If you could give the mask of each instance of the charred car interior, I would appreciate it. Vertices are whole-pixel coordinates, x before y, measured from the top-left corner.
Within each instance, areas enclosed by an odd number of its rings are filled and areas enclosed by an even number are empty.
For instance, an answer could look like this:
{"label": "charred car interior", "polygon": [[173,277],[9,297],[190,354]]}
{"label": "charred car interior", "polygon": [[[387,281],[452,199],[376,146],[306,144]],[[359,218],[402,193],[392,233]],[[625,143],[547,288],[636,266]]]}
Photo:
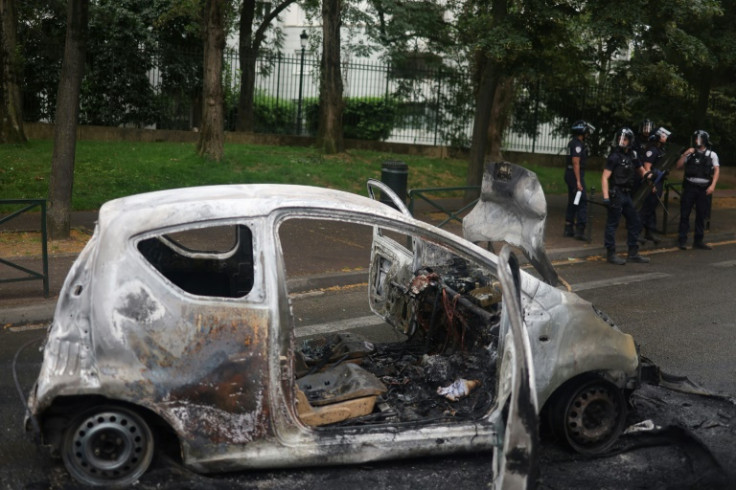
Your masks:
{"label": "charred car interior", "polygon": [[[294,375],[299,389],[305,396],[299,400],[324,411],[340,411],[347,418],[315,418],[313,407],[306,408],[302,419],[311,426],[314,419],[320,424],[363,425],[393,423],[425,423],[454,420],[476,420],[488,414],[494,400],[497,341],[501,310],[501,286],[490,272],[460,257],[433,245],[433,260],[412,273],[412,258],[402,244],[413,239],[405,235],[384,234],[382,230],[355,224],[341,231],[335,229],[334,224],[311,220],[309,224],[287,222],[281,226],[302,229],[312,227],[322,230],[334,230],[338,235],[319,234],[326,246],[316,247],[340,258],[340,246],[357,246],[357,237],[370,237],[374,232],[373,251],[363,244],[364,261],[372,264],[370,270],[347,294],[337,285],[328,286],[321,294],[306,294],[311,310],[319,301],[332,302],[332,295],[339,294],[347,298],[352,309],[363,307],[362,317],[370,314],[369,306],[387,322],[363,326],[347,325],[351,331],[341,331],[339,318],[330,323],[336,331],[296,341]],[[327,405],[361,397],[365,394],[372,402],[360,406],[353,414]],[[308,313],[302,313],[300,292],[295,292],[292,301],[295,318],[306,318]],[[293,250],[297,257],[286,256],[288,274],[290,262],[299,262],[299,250]],[[332,263],[340,269],[351,269],[350,264]],[[282,247],[289,253],[289,245],[282,241]],[[300,335],[300,327],[296,325],[295,334]]]}

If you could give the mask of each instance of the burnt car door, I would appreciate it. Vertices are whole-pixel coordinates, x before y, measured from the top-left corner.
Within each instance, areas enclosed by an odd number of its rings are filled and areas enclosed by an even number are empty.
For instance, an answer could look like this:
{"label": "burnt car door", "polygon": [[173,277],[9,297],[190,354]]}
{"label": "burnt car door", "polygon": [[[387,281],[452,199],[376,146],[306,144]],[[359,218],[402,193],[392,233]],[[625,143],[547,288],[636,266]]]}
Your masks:
{"label": "burnt car door", "polygon": [[[504,435],[500,450],[494,452],[494,487],[514,489],[527,488],[535,488],[538,471],[537,456],[539,435],[537,414],[538,406],[535,382],[534,367],[529,336],[524,326],[521,302],[521,285],[518,261],[507,244],[500,253],[498,267],[498,275],[503,291],[503,309],[499,337],[499,352],[503,351],[500,384],[505,385],[509,388],[509,396],[505,410]],[[510,357],[507,363],[503,362]]]}
{"label": "burnt car door", "polygon": [[[413,313],[411,304],[408,300],[408,290],[407,285],[411,283],[414,263],[414,253],[407,246],[415,250],[420,246],[416,240],[411,239],[411,243],[385,232],[378,226],[374,226],[373,230],[369,279],[370,286],[369,293],[371,310],[403,334],[411,334],[411,320]],[[367,185],[370,197],[376,199],[374,189],[379,189],[384,200],[388,197],[396,208],[407,216],[411,216],[405,205],[391,189],[382,182],[371,179]]]}

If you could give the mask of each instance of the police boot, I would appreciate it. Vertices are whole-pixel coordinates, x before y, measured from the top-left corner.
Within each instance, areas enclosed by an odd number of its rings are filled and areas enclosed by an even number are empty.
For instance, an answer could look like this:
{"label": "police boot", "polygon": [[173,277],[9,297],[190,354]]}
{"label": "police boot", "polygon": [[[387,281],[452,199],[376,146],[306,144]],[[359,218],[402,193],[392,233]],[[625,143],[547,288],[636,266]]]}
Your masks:
{"label": "police boot", "polygon": [[628,252],[628,256],[626,260],[627,262],[640,263],[649,263],[650,259],[646,257],[639,255],[637,248],[630,248]]}
{"label": "police boot", "polygon": [[708,245],[702,241],[695,241],[693,244],[693,248],[695,249],[708,250],[712,250],[712,247]]}
{"label": "police boot", "polygon": [[652,242],[656,245],[660,243],[660,238],[655,235],[650,231],[652,230],[647,229],[644,238]]}
{"label": "police boot", "polygon": [[626,261],[622,258],[617,255],[616,256],[615,250],[614,248],[610,248],[608,249],[607,250],[607,262],[616,265],[625,265]]}
{"label": "police boot", "polygon": [[569,222],[566,222],[565,225],[563,235],[565,237],[573,237],[574,235],[573,228],[573,224]]}
{"label": "police boot", "polygon": [[583,241],[586,241],[585,233],[584,232],[584,228],[578,228],[575,232],[574,237],[575,239]]}

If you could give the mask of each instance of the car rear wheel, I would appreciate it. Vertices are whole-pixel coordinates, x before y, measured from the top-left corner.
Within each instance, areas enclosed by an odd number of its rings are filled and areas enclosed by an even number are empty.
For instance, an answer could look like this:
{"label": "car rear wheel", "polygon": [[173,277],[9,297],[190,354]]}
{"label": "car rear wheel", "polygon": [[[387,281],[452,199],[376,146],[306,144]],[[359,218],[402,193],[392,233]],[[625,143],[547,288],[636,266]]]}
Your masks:
{"label": "car rear wheel", "polygon": [[616,442],[624,427],[626,415],[626,403],[622,390],[611,383],[599,377],[590,377],[570,383],[562,388],[553,399],[550,408],[550,425],[554,434],[577,452],[584,454],[598,454],[608,449]]}
{"label": "car rear wheel", "polygon": [[100,406],[87,411],[76,417],[65,432],[62,443],[62,458],[67,469],[74,478],[87,485],[102,486],[126,486],[132,484],[149,468],[154,452],[154,440],[150,427],[138,414],[126,408],[114,406]]}

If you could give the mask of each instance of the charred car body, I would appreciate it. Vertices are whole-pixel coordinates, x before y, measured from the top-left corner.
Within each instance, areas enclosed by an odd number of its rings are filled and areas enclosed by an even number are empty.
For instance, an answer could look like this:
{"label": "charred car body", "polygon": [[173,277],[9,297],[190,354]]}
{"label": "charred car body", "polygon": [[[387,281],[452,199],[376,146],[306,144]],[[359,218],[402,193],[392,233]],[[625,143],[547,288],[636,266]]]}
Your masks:
{"label": "charred car body", "polygon": [[[559,436],[578,451],[597,452],[611,445],[624,423],[624,391],[635,384],[639,362],[633,340],[614,326],[590,304],[515,267],[506,249],[498,256],[462,238],[412,218],[387,187],[375,181],[370,185],[393,197],[397,210],[369,198],[326,189],[275,185],[233,185],[165,191],[114,200],[102,206],[96,231],[67,277],[45,345],[41,372],[28,400],[29,418],[79,481],[95,485],[127,485],[142,476],[152,460],[155,430],[175,436],[183,464],[201,473],[249,468],[348,463],[469,450],[493,450],[495,482],[499,487],[526,485],[532,477],[536,415],[543,406]],[[365,274],[361,291],[348,293],[361,299],[365,311],[344,302],[332,321],[311,325],[312,307],[330,294],[299,291],[301,265],[306,261],[349,262],[356,254],[340,252],[340,246],[365,249],[358,262],[340,267]],[[319,239],[322,258],[309,256],[302,242]]]}

